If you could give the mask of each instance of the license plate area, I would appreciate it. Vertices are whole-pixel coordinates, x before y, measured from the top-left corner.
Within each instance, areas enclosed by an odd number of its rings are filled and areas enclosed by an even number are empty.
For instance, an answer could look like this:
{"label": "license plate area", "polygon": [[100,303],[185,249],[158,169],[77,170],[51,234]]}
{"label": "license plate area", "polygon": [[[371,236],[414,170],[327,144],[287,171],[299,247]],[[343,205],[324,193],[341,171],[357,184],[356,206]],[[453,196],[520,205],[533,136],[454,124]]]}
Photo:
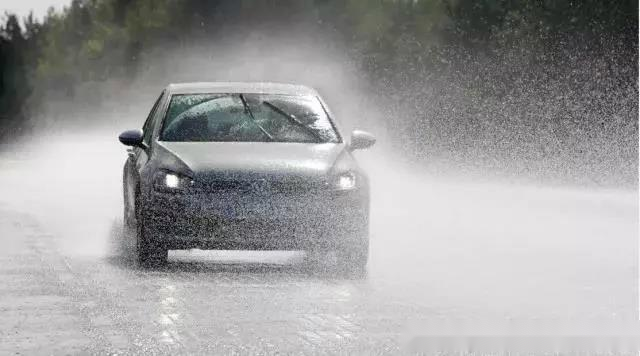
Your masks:
{"label": "license plate area", "polygon": [[206,207],[202,213],[211,216],[217,217],[223,220],[239,220],[261,218],[267,218],[273,215],[273,207],[267,199],[263,201],[239,202],[225,202]]}

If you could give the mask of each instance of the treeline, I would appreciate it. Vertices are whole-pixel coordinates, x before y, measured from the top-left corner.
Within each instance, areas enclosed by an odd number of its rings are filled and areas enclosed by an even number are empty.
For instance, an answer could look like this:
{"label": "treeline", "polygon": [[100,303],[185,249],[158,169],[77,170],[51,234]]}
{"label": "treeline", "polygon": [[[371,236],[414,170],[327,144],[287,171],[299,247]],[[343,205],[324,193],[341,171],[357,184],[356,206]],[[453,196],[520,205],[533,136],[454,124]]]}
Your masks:
{"label": "treeline", "polygon": [[580,155],[582,136],[593,136],[596,140],[624,142],[616,148],[605,148],[617,167],[638,150],[627,143],[637,138],[637,106],[638,1],[631,0],[330,0],[74,0],[61,12],[50,11],[42,21],[6,14],[0,28],[0,141],[29,126],[47,92],[63,97],[74,97],[79,83],[117,78],[134,78],[140,69],[141,57],[159,48],[182,45],[258,28],[273,32],[304,29],[325,33],[351,50],[350,55],[386,103],[389,114],[399,120],[392,125],[417,157],[426,152],[450,152],[452,156],[485,155],[490,162],[517,154],[540,160],[547,156],[557,157],[559,166],[567,155]]}

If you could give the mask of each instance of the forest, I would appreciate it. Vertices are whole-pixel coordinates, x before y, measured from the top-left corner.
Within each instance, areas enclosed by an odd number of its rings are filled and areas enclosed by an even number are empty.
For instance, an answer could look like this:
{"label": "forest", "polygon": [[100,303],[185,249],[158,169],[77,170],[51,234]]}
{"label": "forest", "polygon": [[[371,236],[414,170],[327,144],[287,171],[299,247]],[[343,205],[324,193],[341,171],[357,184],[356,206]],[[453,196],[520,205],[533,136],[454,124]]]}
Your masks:
{"label": "forest", "polygon": [[111,80],[131,81],[145,70],[144,59],[168,47],[188,48],[204,41],[231,36],[241,42],[256,29],[276,36],[283,33],[319,33],[346,50],[345,56],[361,75],[371,101],[382,103],[381,115],[394,118],[387,126],[396,148],[418,163],[439,158],[462,167],[477,166],[519,174],[552,171],[563,177],[586,177],[597,184],[637,183],[638,101],[638,1],[626,0],[358,0],[74,0],[62,11],[50,10],[43,20],[6,13],[0,22],[0,141],[11,141],[30,133],[47,120],[49,125],[66,118],[46,104],[56,100],[85,100],[82,96],[83,83],[98,83]]}

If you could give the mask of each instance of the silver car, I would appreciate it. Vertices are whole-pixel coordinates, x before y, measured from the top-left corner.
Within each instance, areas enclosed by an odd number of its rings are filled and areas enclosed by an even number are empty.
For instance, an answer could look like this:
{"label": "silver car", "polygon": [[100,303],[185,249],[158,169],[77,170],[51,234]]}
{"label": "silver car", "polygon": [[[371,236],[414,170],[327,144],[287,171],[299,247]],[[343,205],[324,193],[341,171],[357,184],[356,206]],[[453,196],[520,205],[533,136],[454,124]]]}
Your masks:
{"label": "silver car", "polygon": [[364,273],[367,264],[369,239],[369,181],[352,154],[354,150],[368,148],[375,143],[374,136],[363,131],[353,131],[346,140],[328,107],[316,91],[306,86],[268,83],[187,83],[168,85],[157,99],[142,129],[124,131],[118,139],[129,148],[123,179],[125,224],[135,230],[137,257],[142,264],[166,263],[169,249],[303,250],[315,255],[331,254],[347,272]]}

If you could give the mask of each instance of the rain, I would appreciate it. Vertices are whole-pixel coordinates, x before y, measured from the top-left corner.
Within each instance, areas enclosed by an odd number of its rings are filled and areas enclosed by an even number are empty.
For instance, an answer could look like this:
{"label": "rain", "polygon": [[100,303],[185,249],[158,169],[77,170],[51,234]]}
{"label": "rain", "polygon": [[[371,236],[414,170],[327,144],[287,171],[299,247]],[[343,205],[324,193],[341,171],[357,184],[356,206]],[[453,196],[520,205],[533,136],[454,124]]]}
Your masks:
{"label": "rain", "polygon": [[[542,16],[532,6],[493,12],[490,2],[454,1],[449,13],[434,1],[347,1],[343,8],[331,1],[242,2],[242,6],[219,0],[216,9],[187,0],[151,8],[148,1],[126,1],[124,18],[107,22],[99,7],[120,2],[104,0],[103,4],[78,1],[39,20],[51,25],[30,34],[40,39],[62,38],[83,43],[67,54],[53,45],[24,56],[29,94],[15,106],[5,93],[26,90],[6,78],[20,71],[0,61],[6,89],[0,90],[2,130],[0,134],[0,235],[3,241],[0,296],[0,354],[470,354],[636,354],[638,329],[638,64],[637,3],[613,6],[608,24],[598,17],[603,5],[550,6]],[[331,255],[318,257],[298,250],[170,250],[166,265],[144,266],[136,259],[136,232],[123,222],[123,167],[128,155],[117,136],[127,129],[140,129],[159,94],[169,83],[243,82],[304,84],[318,91],[345,139],[356,129],[375,134],[375,146],[351,153],[370,184],[369,253],[365,276],[355,277],[337,272]],[[0,21],[0,50],[14,44],[9,13]],[[74,40],[61,23],[92,31],[94,35]],[[21,29],[29,39],[29,20],[21,19]],[[86,10],[88,22],[71,21]],[[174,6],[190,12],[161,12]]]}

